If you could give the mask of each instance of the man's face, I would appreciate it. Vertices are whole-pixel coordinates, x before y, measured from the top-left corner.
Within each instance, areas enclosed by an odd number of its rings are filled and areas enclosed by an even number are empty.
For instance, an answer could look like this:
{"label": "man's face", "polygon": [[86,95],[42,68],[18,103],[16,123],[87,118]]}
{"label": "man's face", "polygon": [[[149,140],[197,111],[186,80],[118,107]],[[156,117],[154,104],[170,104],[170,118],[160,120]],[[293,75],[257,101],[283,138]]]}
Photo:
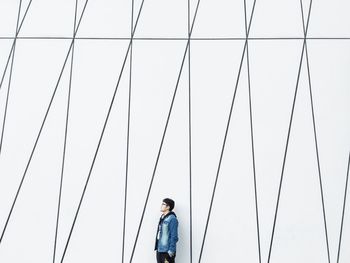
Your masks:
{"label": "man's face", "polygon": [[165,203],[163,202],[161,206],[161,207],[160,211],[163,212],[161,213],[168,212],[170,207]]}

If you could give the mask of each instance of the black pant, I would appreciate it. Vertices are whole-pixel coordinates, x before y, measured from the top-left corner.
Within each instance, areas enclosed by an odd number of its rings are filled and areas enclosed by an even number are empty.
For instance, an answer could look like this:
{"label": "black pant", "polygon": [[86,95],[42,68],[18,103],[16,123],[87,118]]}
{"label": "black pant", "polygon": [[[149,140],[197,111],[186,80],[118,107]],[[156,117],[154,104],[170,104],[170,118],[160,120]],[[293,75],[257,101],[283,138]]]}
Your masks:
{"label": "black pant", "polygon": [[175,255],[171,257],[169,255],[167,252],[157,252],[156,254],[157,259],[157,263],[175,263]]}

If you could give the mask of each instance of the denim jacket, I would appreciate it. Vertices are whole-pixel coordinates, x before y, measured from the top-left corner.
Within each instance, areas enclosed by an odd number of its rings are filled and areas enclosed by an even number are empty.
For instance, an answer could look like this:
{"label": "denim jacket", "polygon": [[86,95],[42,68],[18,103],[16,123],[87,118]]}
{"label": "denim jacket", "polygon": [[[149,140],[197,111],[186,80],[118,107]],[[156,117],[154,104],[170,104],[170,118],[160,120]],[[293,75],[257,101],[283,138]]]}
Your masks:
{"label": "denim jacket", "polygon": [[157,231],[156,241],[155,248],[158,252],[164,252],[173,253],[173,255],[176,251],[176,243],[178,240],[178,221],[176,216],[174,212],[169,212],[165,217],[160,219]]}

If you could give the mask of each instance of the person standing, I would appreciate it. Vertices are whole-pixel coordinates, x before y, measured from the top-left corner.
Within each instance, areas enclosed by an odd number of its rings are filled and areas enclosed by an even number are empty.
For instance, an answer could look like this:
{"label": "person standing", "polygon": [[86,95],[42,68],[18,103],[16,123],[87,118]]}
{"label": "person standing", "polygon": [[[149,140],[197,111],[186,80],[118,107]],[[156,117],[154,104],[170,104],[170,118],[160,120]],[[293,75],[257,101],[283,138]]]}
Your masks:
{"label": "person standing", "polygon": [[155,246],[156,253],[157,263],[175,263],[176,249],[176,244],[178,240],[178,222],[176,214],[172,210],[174,209],[175,203],[172,199],[168,198],[164,198],[162,203],[160,211],[162,212],[158,225]]}

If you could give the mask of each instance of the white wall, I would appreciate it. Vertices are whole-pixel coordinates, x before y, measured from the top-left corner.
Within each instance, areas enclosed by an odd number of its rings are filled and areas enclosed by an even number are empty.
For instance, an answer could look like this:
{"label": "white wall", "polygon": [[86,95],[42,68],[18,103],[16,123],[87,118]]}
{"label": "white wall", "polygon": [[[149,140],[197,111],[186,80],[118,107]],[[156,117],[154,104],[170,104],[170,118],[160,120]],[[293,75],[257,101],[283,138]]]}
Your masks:
{"label": "white wall", "polygon": [[[188,0],[145,0],[137,21],[142,0],[135,0],[133,22],[136,27],[132,49],[128,49],[130,41],[132,1],[89,0],[77,31],[73,57],[71,47],[74,23],[75,0],[22,0],[19,22],[23,20],[13,52],[19,1],[0,0],[0,77],[5,73],[0,92],[0,121],[2,132],[0,162],[0,262],[61,262],[66,244],[65,262],[155,262],[154,239],[162,199],[169,196],[176,201],[176,211],[180,223],[177,262],[337,262],[350,143],[350,25],[348,0],[313,1],[305,47],[300,1],[257,0],[249,32],[248,53],[245,47],[245,24],[244,1],[201,0],[191,36],[190,48],[186,49],[188,33]],[[339,262],[349,262],[350,228],[349,221],[350,207],[346,202]],[[70,77],[71,86],[61,199],[55,259],[53,259],[65,135]],[[100,145],[99,141],[115,89],[116,93]],[[311,1],[302,1],[305,24]],[[195,16],[196,0],[190,0],[190,22]],[[78,22],[86,1],[79,0],[77,15]],[[247,21],[252,13],[253,1],[247,0]],[[128,140],[128,108],[130,104],[129,145]],[[225,139],[232,101],[233,107]],[[254,166],[256,181],[256,195],[254,185]],[[249,58],[249,79],[248,74],[247,54]],[[123,228],[125,233],[123,250]]]}

